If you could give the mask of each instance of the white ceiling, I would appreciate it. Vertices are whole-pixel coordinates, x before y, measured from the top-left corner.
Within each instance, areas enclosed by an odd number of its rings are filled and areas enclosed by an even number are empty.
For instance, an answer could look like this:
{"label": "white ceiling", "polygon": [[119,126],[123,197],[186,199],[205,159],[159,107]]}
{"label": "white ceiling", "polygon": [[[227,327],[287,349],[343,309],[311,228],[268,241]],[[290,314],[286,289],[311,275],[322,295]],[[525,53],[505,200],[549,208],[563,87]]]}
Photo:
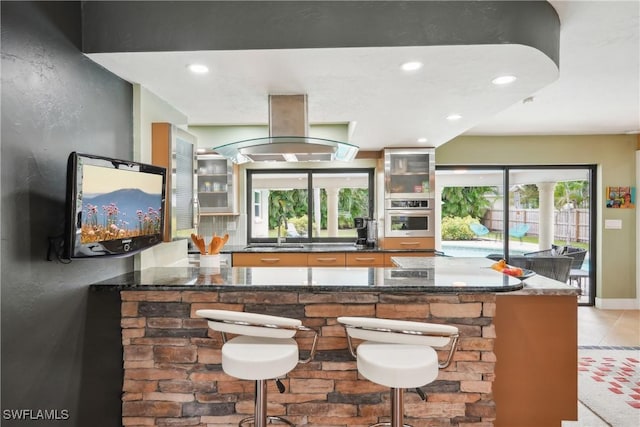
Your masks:
{"label": "white ceiling", "polygon": [[[564,1],[552,0],[561,20],[560,73],[554,63],[539,51],[520,45],[378,48],[365,48],[92,54],[88,56],[124,79],[144,86],[186,115],[190,125],[221,124],[266,124],[268,119],[267,95],[272,94],[307,94],[309,99],[309,119],[311,123],[351,123],[353,131],[348,141],[359,146],[361,150],[377,150],[387,146],[417,145],[417,138],[428,137],[427,146],[438,146],[461,134],[475,135],[616,134],[640,131],[640,1]],[[509,86],[495,87],[490,80],[500,74],[515,74],[519,79]],[[185,65],[198,62],[208,65],[211,71],[205,75],[190,75]],[[424,61],[423,69],[408,73],[400,70],[399,65],[408,60]],[[453,123],[444,118],[452,112],[464,117]],[[528,96],[534,96],[533,102],[522,103]]]}

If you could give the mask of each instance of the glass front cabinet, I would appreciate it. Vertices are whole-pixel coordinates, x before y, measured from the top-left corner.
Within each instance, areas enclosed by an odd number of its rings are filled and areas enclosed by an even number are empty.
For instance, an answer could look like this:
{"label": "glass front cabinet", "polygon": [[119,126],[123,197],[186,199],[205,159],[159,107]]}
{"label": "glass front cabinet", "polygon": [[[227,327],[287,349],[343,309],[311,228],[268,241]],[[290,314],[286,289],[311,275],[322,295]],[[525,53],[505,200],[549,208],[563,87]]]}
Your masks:
{"label": "glass front cabinet", "polygon": [[207,153],[197,155],[197,187],[200,215],[204,216],[209,215],[232,215],[237,214],[237,209],[235,197],[236,187],[234,180],[234,167],[232,162],[217,154],[213,153]]}
{"label": "glass front cabinet", "polygon": [[194,173],[196,169],[196,156],[195,147],[198,139],[193,135],[181,129],[170,123],[162,122],[152,123],[152,164],[165,167],[167,171],[166,187],[167,207],[164,214],[164,241],[170,241],[180,239],[186,239],[197,230],[198,221],[197,210],[197,198],[195,192],[195,184]]}
{"label": "glass front cabinet", "polygon": [[399,148],[389,148],[384,150],[385,190],[385,199],[405,199],[409,200],[418,199],[432,199],[435,194],[435,148],[410,148],[405,149]]}

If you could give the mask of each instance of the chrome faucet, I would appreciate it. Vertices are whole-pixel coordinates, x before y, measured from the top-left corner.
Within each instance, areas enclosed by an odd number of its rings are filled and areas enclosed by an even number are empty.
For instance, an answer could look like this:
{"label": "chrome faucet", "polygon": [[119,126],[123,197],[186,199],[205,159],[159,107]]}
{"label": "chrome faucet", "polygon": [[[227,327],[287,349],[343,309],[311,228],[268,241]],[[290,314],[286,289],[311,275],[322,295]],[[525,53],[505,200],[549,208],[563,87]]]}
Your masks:
{"label": "chrome faucet", "polygon": [[285,229],[286,230],[288,226],[287,221],[285,215],[280,215],[278,219],[277,226],[277,245],[280,245],[285,242],[286,238],[283,236],[281,236],[281,225],[285,224],[284,225]]}

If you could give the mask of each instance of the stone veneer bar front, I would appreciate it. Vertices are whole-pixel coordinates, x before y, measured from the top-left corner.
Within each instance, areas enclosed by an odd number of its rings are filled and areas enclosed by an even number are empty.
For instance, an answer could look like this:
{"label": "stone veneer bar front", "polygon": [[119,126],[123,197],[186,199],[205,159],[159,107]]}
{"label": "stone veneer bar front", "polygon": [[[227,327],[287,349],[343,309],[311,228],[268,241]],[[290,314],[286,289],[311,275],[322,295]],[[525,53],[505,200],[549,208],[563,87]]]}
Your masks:
{"label": "stone veneer bar front", "polygon": [[[488,427],[498,425],[493,386],[496,373],[496,295],[527,294],[521,282],[488,270],[478,273],[478,283],[451,281],[448,271],[443,271],[438,280],[437,269],[339,268],[225,268],[212,274],[195,269],[167,268],[131,273],[91,287],[107,286],[120,291],[124,373],[122,403],[122,425],[127,426],[232,426],[253,412],[254,383],[230,377],[221,370],[221,336],[208,329],[206,320],[196,317],[196,310],[206,308],[254,312],[297,318],[320,334],[315,360],[309,364],[299,365],[283,379],[287,392],[279,394],[274,381],[268,385],[268,414],[286,417],[296,425],[323,426],[365,426],[390,419],[389,389],[358,376],[355,362],[348,351],[344,330],[336,321],[337,316],[364,316],[432,322],[455,325],[461,330],[458,349],[451,365],[440,372],[436,381],[421,388],[427,393],[427,401],[421,401],[417,393],[405,393],[405,421],[416,427],[431,426]],[[312,336],[299,333],[296,338],[304,355],[310,349]],[[471,280],[462,267],[456,277]],[[571,295],[571,290],[559,289],[559,295]],[[472,261],[466,268],[478,268]],[[530,292],[538,294],[534,285]],[[448,264],[455,261],[434,261]]]}

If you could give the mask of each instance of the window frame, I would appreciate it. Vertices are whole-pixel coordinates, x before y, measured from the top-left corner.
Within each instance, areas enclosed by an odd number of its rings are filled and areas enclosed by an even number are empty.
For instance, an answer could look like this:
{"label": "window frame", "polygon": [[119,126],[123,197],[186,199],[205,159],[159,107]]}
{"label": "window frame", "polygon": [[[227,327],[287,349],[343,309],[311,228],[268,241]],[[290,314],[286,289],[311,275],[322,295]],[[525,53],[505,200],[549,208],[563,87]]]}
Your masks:
{"label": "window frame", "polygon": [[[589,193],[590,200],[589,249],[590,253],[589,257],[589,287],[588,302],[579,301],[577,305],[591,306],[595,305],[596,292],[597,288],[597,245],[598,204],[601,200],[598,196],[598,165],[594,164],[530,164],[520,165],[516,164],[512,165],[464,165],[448,164],[446,165],[436,165],[436,184],[438,181],[437,172],[445,170],[457,170],[461,169],[476,170],[490,170],[501,171],[503,175],[503,180],[502,185],[505,190],[510,188],[510,177],[512,171],[523,170],[534,170],[583,169],[587,171],[590,188]],[[509,197],[503,197],[503,210],[504,214],[502,236],[503,254],[507,254],[507,262],[510,254],[509,246],[509,238],[508,231],[510,226],[509,215]],[[435,219],[440,223],[442,218]]]}
{"label": "window frame", "polygon": [[[333,174],[366,173],[368,184],[368,217],[373,219],[375,210],[375,168],[371,167],[362,167],[358,168],[301,168],[276,170],[272,169],[246,169],[246,188],[247,212],[253,213],[253,178],[255,175],[268,174],[307,174],[307,197],[308,215],[310,218],[314,208],[313,201],[313,178],[314,174],[318,175],[325,174]],[[308,221],[307,237],[300,237],[296,238],[288,237],[286,241],[292,243],[354,243],[357,237],[312,237],[312,221]],[[252,215],[248,214],[246,219],[247,237],[247,244],[270,243],[276,243],[276,238],[258,238],[252,237]]]}

